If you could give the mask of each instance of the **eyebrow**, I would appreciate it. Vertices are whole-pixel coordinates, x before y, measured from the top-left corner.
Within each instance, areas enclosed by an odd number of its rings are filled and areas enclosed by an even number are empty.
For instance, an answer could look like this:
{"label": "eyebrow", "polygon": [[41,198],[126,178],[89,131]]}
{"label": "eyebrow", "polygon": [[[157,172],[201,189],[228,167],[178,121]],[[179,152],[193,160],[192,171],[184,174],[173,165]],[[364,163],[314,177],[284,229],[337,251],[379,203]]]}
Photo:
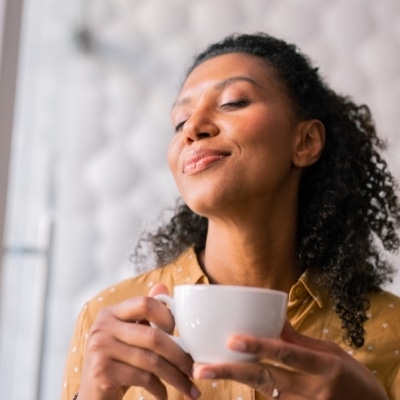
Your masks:
{"label": "eyebrow", "polygon": [[[229,86],[237,82],[244,81],[249,83],[257,87],[262,89],[263,88],[259,83],[252,79],[248,77],[244,76],[235,76],[226,79],[222,81],[216,83],[214,86],[215,89],[224,89]],[[179,99],[173,103],[172,108],[186,104],[187,104],[191,101],[191,97],[184,97],[180,99]]]}

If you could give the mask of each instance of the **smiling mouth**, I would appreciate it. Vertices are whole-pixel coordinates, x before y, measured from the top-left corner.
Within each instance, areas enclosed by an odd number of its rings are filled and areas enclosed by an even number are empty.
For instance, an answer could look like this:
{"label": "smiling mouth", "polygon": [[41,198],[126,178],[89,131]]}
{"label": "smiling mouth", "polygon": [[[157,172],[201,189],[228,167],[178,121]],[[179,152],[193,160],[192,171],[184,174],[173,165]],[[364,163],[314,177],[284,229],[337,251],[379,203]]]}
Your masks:
{"label": "smiling mouth", "polygon": [[222,160],[230,156],[231,154],[227,152],[216,151],[206,150],[202,150],[204,151],[199,151],[192,154],[187,158],[185,160],[183,166],[183,173],[187,175],[195,174],[211,167],[218,163]]}

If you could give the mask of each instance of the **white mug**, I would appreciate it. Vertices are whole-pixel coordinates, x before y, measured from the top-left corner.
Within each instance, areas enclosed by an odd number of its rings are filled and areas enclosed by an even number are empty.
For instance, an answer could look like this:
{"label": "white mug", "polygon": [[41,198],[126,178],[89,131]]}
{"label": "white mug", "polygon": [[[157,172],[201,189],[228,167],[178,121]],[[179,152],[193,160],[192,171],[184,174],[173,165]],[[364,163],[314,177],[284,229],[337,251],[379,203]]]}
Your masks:
{"label": "white mug", "polygon": [[227,346],[227,341],[233,334],[242,334],[270,338],[277,338],[281,333],[286,316],[287,296],[285,292],[267,289],[239,286],[215,285],[179,285],[174,288],[173,297],[161,293],[154,297],[168,305],[174,317],[179,336],[173,338],[196,362],[205,363],[247,362],[256,360],[257,356],[230,350]]}

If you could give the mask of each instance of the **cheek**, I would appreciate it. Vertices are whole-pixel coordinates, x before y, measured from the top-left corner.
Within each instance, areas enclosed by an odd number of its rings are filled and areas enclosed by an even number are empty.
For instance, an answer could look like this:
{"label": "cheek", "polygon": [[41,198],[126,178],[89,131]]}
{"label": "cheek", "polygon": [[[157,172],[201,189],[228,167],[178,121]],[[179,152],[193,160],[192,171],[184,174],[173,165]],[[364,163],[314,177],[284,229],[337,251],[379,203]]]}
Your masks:
{"label": "cheek", "polygon": [[283,124],[273,124],[257,123],[257,121],[253,121],[247,128],[248,135],[245,139],[246,143],[252,155],[252,163],[258,166],[262,165],[269,168],[278,168],[280,164],[286,165],[291,163],[291,161],[293,154],[293,142],[294,136],[290,127]]}
{"label": "cheek", "polygon": [[179,146],[177,138],[174,135],[174,137],[170,142],[167,153],[167,161],[170,169],[175,178],[176,177],[178,170],[179,160],[179,156],[180,152],[179,151]]}

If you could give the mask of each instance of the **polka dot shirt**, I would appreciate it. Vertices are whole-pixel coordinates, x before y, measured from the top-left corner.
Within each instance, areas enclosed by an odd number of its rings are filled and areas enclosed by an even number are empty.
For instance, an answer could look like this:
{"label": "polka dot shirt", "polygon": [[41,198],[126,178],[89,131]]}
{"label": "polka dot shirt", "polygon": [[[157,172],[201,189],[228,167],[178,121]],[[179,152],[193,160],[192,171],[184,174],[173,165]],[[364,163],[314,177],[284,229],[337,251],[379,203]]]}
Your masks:
{"label": "polka dot shirt", "polygon": [[[287,314],[291,323],[298,332],[315,338],[332,341],[337,344],[357,360],[369,368],[384,388],[390,400],[400,400],[400,298],[388,292],[384,291],[370,295],[371,306],[368,312],[368,320],[365,324],[366,333],[364,346],[356,350],[349,347],[341,341],[343,333],[340,321],[330,305],[326,294],[318,288],[313,286],[305,273],[292,288],[289,294]],[[68,356],[66,366],[62,400],[73,400],[79,390],[81,374],[88,332],[100,309],[135,296],[146,296],[150,288],[156,283],[164,283],[172,293],[174,286],[181,284],[209,284],[207,279],[200,267],[193,249],[189,249],[171,264],[123,281],[101,292],[84,306],[77,321]],[[200,399],[215,400],[261,400],[265,398],[247,386],[236,382],[226,380],[203,380],[196,383],[202,393]],[[126,393],[122,400],[153,400],[152,396],[141,387],[132,387]],[[168,385],[168,400],[184,400],[184,396]]]}

